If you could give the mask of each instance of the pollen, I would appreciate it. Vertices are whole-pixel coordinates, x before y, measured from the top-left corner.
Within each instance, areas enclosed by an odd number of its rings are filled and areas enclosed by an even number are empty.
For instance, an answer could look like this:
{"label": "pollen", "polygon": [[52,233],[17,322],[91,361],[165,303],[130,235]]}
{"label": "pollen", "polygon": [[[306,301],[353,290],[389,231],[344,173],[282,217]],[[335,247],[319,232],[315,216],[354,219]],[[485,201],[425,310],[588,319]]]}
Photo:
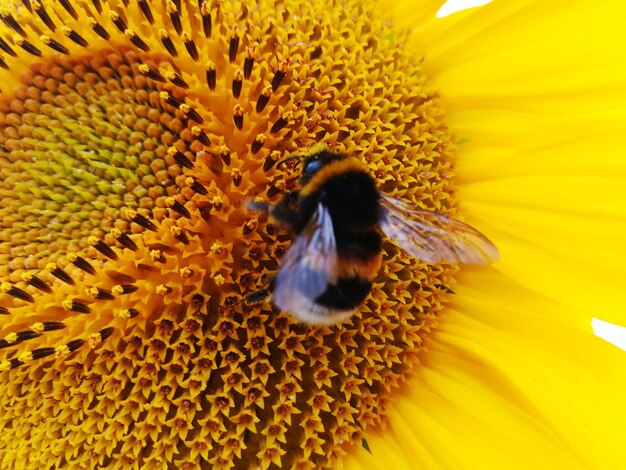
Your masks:
{"label": "pollen", "polygon": [[297,190],[297,169],[277,163],[281,158],[322,142],[334,151],[358,157],[377,178],[382,192],[439,212],[454,214],[453,149],[435,91],[430,89],[419,64],[405,48],[401,31],[395,31],[371,2],[272,1],[122,2],[40,0],[2,8],[0,31],[0,308],[0,460],[5,468],[207,468],[330,467],[385,420],[385,405],[420,362],[427,333],[436,327],[444,296],[453,282],[454,266],[421,264],[385,241],[383,266],[368,299],[347,324],[318,328],[300,324],[268,303],[249,304],[244,297],[267,287],[290,243],[290,233],[246,209],[248,200],[276,203],[284,192]]}

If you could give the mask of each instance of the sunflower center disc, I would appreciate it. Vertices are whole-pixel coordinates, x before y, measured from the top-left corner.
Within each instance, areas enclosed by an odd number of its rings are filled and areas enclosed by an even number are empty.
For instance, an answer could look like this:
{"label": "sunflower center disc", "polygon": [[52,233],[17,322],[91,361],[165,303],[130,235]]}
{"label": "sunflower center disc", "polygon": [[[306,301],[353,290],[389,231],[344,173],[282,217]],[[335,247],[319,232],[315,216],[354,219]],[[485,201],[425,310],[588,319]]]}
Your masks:
{"label": "sunflower center disc", "polygon": [[246,212],[245,201],[257,197],[274,202],[295,185],[296,174],[274,164],[284,155],[320,141],[367,162],[383,191],[443,213],[453,210],[452,147],[435,95],[427,86],[419,64],[402,49],[402,41],[370,6],[355,2],[329,7],[327,2],[219,2],[196,5],[139,1],[114,6],[94,0],[88,11],[77,3],[35,2],[16,11],[3,11],[2,44],[0,119],[0,282],[1,452],[4,465],[75,467],[172,464],[179,468],[330,466],[384,417],[384,403],[418,363],[423,341],[436,320],[453,268],[420,264],[386,242],[384,266],[367,301],[348,323],[330,328],[308,328],[266,306],[249,307],[236,302],[265,283],[291,242],[288,234]]}

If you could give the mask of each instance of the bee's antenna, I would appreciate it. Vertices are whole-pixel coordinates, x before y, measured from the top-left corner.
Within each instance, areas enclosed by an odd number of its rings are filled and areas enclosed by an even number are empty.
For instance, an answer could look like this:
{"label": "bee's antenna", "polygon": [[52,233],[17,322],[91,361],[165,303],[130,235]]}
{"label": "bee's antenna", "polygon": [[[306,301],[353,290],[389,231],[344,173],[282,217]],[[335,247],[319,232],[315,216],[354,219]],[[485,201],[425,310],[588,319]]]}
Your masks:
{"label": "bee's antenna", "polygon": [[295,154],[297,155],[291,155],[280,160],[277,164],[277,168],[286,163],[292,160],[297,160],[296,165],[295,164],[294,169],[302,159],[303,157],[300,155]]}

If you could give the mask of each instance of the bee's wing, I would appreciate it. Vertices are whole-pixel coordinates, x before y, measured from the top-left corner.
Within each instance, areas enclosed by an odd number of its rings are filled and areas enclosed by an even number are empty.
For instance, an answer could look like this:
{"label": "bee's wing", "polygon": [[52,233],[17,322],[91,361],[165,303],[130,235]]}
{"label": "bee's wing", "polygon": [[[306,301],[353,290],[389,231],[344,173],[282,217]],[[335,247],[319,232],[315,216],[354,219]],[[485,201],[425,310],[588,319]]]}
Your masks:
{"label": "bee's wing", "polygon": [[276,277],[273,298],[276,305],[284,311],[292,312],[297,311],[300,306],[303,297],[312,300],[324,292],[328,284],[337,284],[337,257],[336,244],[332,220],[328,210],[323,204],[319,203],[317,209],[306,227],[293,242],[284,257],[279,271]]}
{"label": "bee's wing", "polygon": [[423,261],[436,263],[447,261],[462,264],[486,264],[496,261],[499,257],[498,250],[489,239],[473,228],[459,221],[444,215],[418,208],[412,205],[385,195],[381,195],[381,204],[383,211],[380,223],[382,231],[390,238],[396,241],[400,247],[408,253]]}

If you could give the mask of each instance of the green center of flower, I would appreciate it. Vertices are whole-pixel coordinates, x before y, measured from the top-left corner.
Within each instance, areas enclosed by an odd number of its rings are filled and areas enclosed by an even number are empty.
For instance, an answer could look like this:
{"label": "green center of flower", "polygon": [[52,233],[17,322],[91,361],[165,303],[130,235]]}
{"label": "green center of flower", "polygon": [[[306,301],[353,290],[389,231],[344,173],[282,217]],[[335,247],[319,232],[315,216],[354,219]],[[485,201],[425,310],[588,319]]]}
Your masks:
{"label": "green center of flower", "polygon": [[41,64],[24,78],[24,86],[17,90],[2,114],[5,126],[2,135],[3,154],[1,190],[5,196],[1,209],[3,250],[0,268],[0,277],[17,282],[25,269],[44,269],[48,263],[59,261],[65,253],[84,250],[88,245],[88,236],[102,238],[114,228],[122,232],[132,230],[123,209],[131,209],[150,219],[160,216],[157,209],[166,207],[166,196],[178,193],[175,179],[177,166],[172,164],[179,148],[186,150],[188,144],[180,137],[187,124],[176,117],[174,111],[160,106],[159,91],[154,83],[137,73],[137,54],[128,53],[124,56],[68,58],[55,63]]}
{"label": "green center of flower", "polygon": [[451,281],[452,268],[420,264],[386,241],[384,263],[369,298],[350,322],[330,328],[307,327],[268,306],[250,306],[239,303],[243,296],[265,286],[292,239],[283,229],[262,222],[244,208],[246,199],[259,198],[274,202],[295,185],[295,174],[275,164],[280,157],[320,141],[366,162],[384,192],[440,212],[452,211],[452,148],[434,93],[428,89],[418,63],[402,49],[402,43],[370,6],[354,2],[330,7],[324,2],[302,5],[296,1],[247,3],[155,4],[141,0],[124,5],[35,2],[17,11],[2,11],[2,96],[0,102],[1,235],[0,242],[0,367],[2,371],[0,431],[7,465],[29,462],[62,467],[123,464],[228,467],[329,466],[384,418],[384,403],[418,363],[424,337],[436,323],[442,297]]}

